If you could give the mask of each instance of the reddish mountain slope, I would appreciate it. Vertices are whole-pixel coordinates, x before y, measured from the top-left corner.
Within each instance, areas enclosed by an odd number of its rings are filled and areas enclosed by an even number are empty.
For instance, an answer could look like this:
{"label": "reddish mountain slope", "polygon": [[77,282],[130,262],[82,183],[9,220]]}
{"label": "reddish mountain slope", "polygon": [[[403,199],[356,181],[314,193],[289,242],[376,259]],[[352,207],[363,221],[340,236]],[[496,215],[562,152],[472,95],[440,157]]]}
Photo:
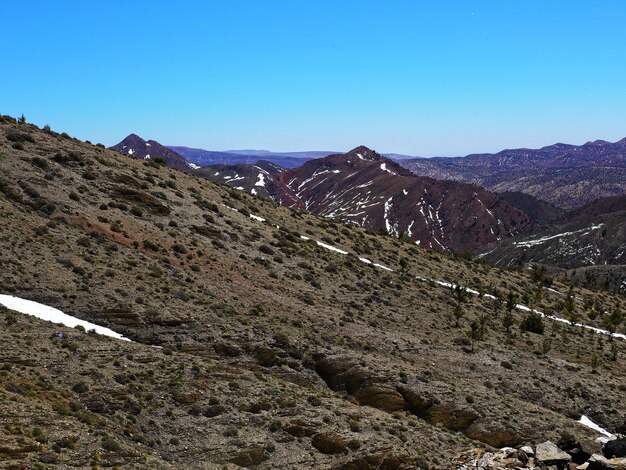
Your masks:
{"label": "reddish mountain slope", "polygon": [[602,198],[566,214],[556,222],[554,226],[531,236],[502,242],[479,250],[478,256],[498,266],[512,266],[530,262],[547,264],[567,269],[595,265],[626,265],[626,195],[606,198]]}
{"label": "reddish mountain slope", "polygon": [[279,184],[279,191],[273,195],[275,199],[288,206],[308,210],[316,214],[373,229],[386,229],[391,235],[411,237],[416,244],[437,250],[459,252],[471,250],[490,243],[532,230],[536,225],[525,213],[513,207],[497,195],[473,185],[416,176],[392,161],[365,147],[358,147],[347,153],[310,161],[297,168],[274,175]]}

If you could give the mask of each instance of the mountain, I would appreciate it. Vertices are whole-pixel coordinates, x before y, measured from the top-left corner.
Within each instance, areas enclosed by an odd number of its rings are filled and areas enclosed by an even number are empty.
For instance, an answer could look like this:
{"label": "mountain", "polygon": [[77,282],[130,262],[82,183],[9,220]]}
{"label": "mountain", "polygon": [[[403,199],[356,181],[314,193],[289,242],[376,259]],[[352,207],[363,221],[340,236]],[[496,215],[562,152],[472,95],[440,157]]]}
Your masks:
{"label": "mountain", "polygon": [[183,171],[190,171],[199,167],[195,164],[186,160],[183,156],[153,140],[146,141],[135,134],[131,134],[119,143],[109,148],[123,154],[131,155],[132,157],[144,160],[153,160],[157,158],[163,159],[168,167],[174,168]]}
{"label": "mountain", "polygon": [[[571,297],[580,325],[565,320],[564,295],[571,286],[558,277],[548,291],[525,271],[499,269],[445,253],[433,253],[407,241],[336,222],[185,173],[1,116],[0,125],[0,301],[0,399],[0,468],[203,468],[456,469],[460,454],[482,456],[485,449],[552,441],[581,459],[601,450],[602,433],[589,427],[590,420],[612,433],[626,432],[624,401],[626,330],[616,314],[620,296],[575,286]],[[503,466],[525,467],[512,457]],[[515,301],[506,309],[508,292]],[[525,299],[533,300],[534,314]]]}
{"label": "mountain", "polygon": [[536,225],[528,216],[495,194],[473,185],[416,176],[396,163],[363,146],[346,153],[309,161],[300,167],[275,175],[282,191],[273,194],[274,199],[288,206],[307,210],[319,215],[351,224],[375,230],[382,229],[395,236],[406,236],[421,246],[444,251],[461,252],[475,249],[486,244],[532,230]]}
{"label": "mountain", "polygon": [[301,152],[274,152],[263,150],[247,150],[215,151],[179,146],[170,146],[169,148],[179,153],[196,165],[205,166],[220,164],[230,165],[237,164],[255,164],[260,158],[285,168],[292,168],[300,165],[311,159],[324,157],[334,152],[317,151]]}
{"label": "mountain", "polygon": [[279,189],[272,176],[286,170],[270,161],[260,160],[253,164],[219,164],[203,167],[194,171],[195,175],[217,182],[226,184],[235,188],[260,197],[271,198],[273,194],[277,193]]}
{"label": "mountain", "polygon": [[536,198],[521,192],[503,192],[498,195],[512,206],[527,214],[531,219],[541,226],[545,226],[564,216],[566,211]]}
{"label": "mountain", "polygon": [[477,250],[478,256],[497,266],[514,266],[526,263],[539,263],[567,269],[598,265],[626,265],[626,195],[599,199],[587,205],[567,213],[553,222],[553,227],[534,234],[530,237],[519,237]]}
{"label": "mountain", "polygon": [[601,197],[626,193],[626,138],[617,142],[595,141],[578,146],[559,143],[538,149],[520,149],[504,150],[495,154],[475,154],[464,157],[445,158],[441,157],[403,161],[402,164],[416,174],[442,179],[450,179],[477,184],[495,192],[522,192],[563,208],[579,207]]}
{"label": "mountain", "polygon": [[[169,146],[170,149],[182,155],[191,162],[201,166],[207,166],[219,164],[231,165],[236,164],[253,164],[260,159],[274,163],[285,168],[294,168],[301,165],[310,160],[320,158],[340,153],[335,151],[311,151],[289,152],[274,152],[266,150],[243,149],[239,150],[215,151],[193,148],[182,146]],[[419,157],[392,153],[383,155],[395,161],[414,159]]]}

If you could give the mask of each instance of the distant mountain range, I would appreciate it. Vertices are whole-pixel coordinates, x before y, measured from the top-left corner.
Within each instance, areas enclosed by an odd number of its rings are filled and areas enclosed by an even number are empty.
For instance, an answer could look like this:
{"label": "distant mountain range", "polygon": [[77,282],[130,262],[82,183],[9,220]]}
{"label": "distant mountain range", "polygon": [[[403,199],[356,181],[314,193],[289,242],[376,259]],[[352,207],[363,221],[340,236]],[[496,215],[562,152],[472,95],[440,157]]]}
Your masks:
{"label": "distant mountain range", "polygon": [[626,138],[614,143],[598,140],[579,146],[560,143],[538,149],[520,149],[504,150],[495,154],[475,154],[464,157],[415,159],[402,161],[402,165],[417,175],[428,176],[439,179],[449,179],[477,184],[489,190],[497,192],[523,192],[562,208],[580,207],[598,198],[626,193]]}
{"label": "distant mountain range", "polygon": [[[194,164],[205,166],[219,164],[251,164],[260,159],[273,163],[285,168],[294,168],[299,166],[310,160],[325,157],[329,155],[339,154],[341,152],[335,151],[310,151],[288,152],[274,152],[266,150],[245,149],[239,150],[215,151],[179,146],[169,146],[168,148],[178,153]],[[393,153],[391,154],[383,154],[388,158],[399,161],[420,158],[418,157]]]}
{"label": "distant mountain range", "polygon": [[[132,133],[112,149],[147,161],[161,157],[166,165],[294,208],[303,209],[329,218],[375,230],[385,230],[393,236],[409,238],[419,245],[437,250],[454,252],[475,251],[481,258],[498,265],[518,265],[526,262],[545,263],[565,269],[579,266],[626,263],[623,256],[626,251],[625,196],[604,198],[569,212],[562,208],[609,192],[626,193],[626,178],[619,178],[626,170],[626,139],[615,143],[595,141],[579,147],[559,144],[536,150],[506,150],[496,154],[474,155],[460,158],[402,159],[396,162],[363,146],[346,153],[315,158],[327,152],[278,153],[261,150],[242,150],[215,152],[184,147],[166,147],[153,140],[146,141]],[[463,181],[499,182],[492,187],[517,188],[497,193]],[[424,176],[416,176],[415,172],[450,178],[445,180]],[[546,200],[541,200],[528,193],[537,193]],[[545,201],[556,200],[561,208]],[[227,163],[200,165],[215,161]],[[536,183],[523,186],[529,179]],[[605,227],[600,231],[587,227]]]}
{"label": "distant mountain range", "polygon": [[207,166],[219,164],[231,165],[234,164],[254,164],[260,159],[273,163],[285,168],[293,168],[301,165],[307,161],[312,159],[324,157],[337,152],[327,151],[291,152],[274,152],[263,150],[243,150],[215,151],[179,146],[169,146],[168,148],[185,157],[188,161],[200,166]]}

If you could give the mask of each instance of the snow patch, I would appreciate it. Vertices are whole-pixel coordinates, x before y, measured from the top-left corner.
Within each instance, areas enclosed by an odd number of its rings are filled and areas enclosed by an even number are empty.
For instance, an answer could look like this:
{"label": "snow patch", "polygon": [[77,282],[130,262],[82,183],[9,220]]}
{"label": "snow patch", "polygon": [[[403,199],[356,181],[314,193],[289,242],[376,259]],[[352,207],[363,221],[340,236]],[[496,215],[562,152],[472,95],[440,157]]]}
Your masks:
{"label": "snow patch", "polygon": [[591,419],[584,415],[582,415],[578,422],[587,427],[596,431],[597,431],[605,436],[610,439],[615,439],[615,435],[612,434],[605,429],[593,422]]}
{"label": "snow patch", "polygon": [[265,176],[263,173],[259,173],[258,176],[258,180],[255,184],[255,186],[261,187],[265,187]]}
{"label": "snow patch", "polygon": [[398,174],[392,171],[387,168],[386,163],[381,163],[380,168],[380,169],[389,173],[393,175],[397,175]]}
{"label": "snow patch", "polygon": [[122,335],[108,328],[104,327],[70,316],[55,308],[36,302],[19,298],[14,296],[0,294],[0,303],[11,310],[30,315],[45,321],[62,324],[67,327],[72,328],[78,326],[84,327],[86,331],[95,330],[96,333],[106,336],[127,341],[131,341]]}
{"label": "snow patch", "polygon": [[543,237],[538,239],[519,242],[512,243],[516,246],[525,247],[531,247],[537,245],[542,244],[550,240],[580,233],[583,235],[585,235],[604,226],[602,223],[597,225],[592,225],[591,227],[578,230],[570,232],[565,232],[558,234],[550,236]]}

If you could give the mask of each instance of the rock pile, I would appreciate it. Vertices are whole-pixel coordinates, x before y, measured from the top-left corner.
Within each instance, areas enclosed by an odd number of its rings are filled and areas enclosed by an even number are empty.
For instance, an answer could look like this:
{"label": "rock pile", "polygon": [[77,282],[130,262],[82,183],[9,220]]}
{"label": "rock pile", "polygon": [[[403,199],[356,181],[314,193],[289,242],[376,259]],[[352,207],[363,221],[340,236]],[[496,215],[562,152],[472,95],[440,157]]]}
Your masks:
{"label": "rock pile", "polygon": [[574,456],[562,449],[554,443],[547,441],[534,446],[524,446],[517,448],[506,447],[495,451],[489,451],[479,448],[472,449],[462,454],[457,460],[457,470],[481,469],[486,470],[506,470],[510,469],[523,470],[543,469],[552,470],[626,470],[626,438],[622,437],[608,442],[604,446],[601,453],[586,454],[579,452]]}

